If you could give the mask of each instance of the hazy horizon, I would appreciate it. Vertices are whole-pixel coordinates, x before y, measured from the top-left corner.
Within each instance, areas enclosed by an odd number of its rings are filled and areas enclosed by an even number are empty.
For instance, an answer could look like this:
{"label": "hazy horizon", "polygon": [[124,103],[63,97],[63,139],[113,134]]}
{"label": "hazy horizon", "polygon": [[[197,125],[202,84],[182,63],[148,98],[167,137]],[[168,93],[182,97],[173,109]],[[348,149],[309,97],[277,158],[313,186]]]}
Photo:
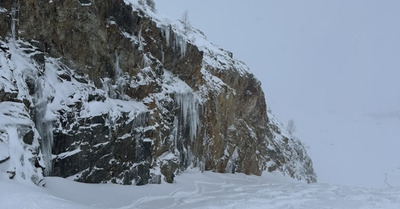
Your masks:
{"label": "hazy horizon", "polygon": [[400,12],[400,2],[392,1],[364,1],[360,0],[320,1],[274,1],[256,0],[249,3],[243,3],[238,0],[203,1],[173,0],[166,1],[156,0],[157,12],[178,20],[187,9],[192,26],[204,31],[209,40],[224,48],[233,52],[234,57],[245,62],[261,82],[266,96],[267,104],[282,123],[292,119],[296,122],[297,130],[296,135],[309,147],[308,151],[314,162],[314,166],[321,182],[360,186],[385,187],[384,178],[387,173],[389,183],[399,186],[400,182],[400,151],[398,153],[400,129],[400,59]]}

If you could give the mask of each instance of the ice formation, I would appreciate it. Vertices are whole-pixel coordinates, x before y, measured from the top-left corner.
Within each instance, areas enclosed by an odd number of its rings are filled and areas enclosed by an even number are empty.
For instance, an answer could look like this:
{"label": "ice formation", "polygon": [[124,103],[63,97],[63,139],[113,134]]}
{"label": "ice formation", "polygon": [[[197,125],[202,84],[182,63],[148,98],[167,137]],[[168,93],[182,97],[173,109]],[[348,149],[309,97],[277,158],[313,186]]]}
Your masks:
{"label": "ice formation", "polygon": [[50,174],[52,167],[52,156],[53,134],[53,130],[52,121],[50,121],[46,118],[47,110],[48,112],[47,105],[48,104],[47,97],[43,94],[44,90],[43,88],[44,84],[42,78],[38,78],[36,82],[35,95],[34,99],[35,111],[35,116],[34,120],[36,127],[37,131],[39,132],[41,149],[43,155],[43,159],[46,167],[45,172],[46,175]]}
{"label": "ice formation", "polygon": [[182,131],[184,136],[188,136],[190,141],[191,140],[195,140],[197,132],[199,127],[200,127],[200,123],[198,105],[198,101],[195,96],[192,92],[187,92],[183,93],[179,93],[175,94],[175,100],[178,107],[180,111],[180,117],[179,115],[180,122],[182,126]]}
{"label": "ice formation", "polygon": [[173,41],[174,45],[174,49],[179,52],[181,57],[184,57],[186,53],[187,47],[187,40],[186,40],[184,35],[178,34],[174,34],[174,39]]}

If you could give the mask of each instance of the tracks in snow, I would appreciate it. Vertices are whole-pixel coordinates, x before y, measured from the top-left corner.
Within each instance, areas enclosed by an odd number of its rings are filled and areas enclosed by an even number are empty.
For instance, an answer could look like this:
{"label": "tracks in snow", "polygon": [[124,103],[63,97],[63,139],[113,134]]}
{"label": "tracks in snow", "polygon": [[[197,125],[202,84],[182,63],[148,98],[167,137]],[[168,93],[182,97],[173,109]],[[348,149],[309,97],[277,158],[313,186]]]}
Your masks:
{"label": "tracks in snow", "polygon": [[263,206],[274,209],[277,208],[294,208],[299,209],[328,208],[370,209],[374,208],[396,209],[400,208],[400,190],[379,190],[339,186],[326,184],[280,183],[262,183],[258,177],[250,177],[243,179],[230,176],[225,176],[225,178],[219,178],[220,182],[192,181],[191,190],[186,187],[176,190],[166,195],[141,198],[132,205],[125,208],[152,208],[156,207],[180,209],[181,208],[259,208]]}

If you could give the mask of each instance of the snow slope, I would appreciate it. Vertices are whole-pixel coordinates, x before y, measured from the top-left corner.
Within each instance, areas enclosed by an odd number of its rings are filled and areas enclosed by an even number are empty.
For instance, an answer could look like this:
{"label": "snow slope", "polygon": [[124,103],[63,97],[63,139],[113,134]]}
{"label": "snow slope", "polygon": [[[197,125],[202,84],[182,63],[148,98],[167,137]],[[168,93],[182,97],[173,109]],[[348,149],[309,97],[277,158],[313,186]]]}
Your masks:
{"label": "snow slope", "polygon": [[137,186],[125,186],[110,184],[83,184],[56,177],[46,178],[47,187],[38,187],[10,181],[4,178],[0,179],[0,209],[20,209],[24,208],[35,209],[72,208],[80,209],[99,208],[129,209],[138,208],[266,208],[275,209],[282,208],[311,209],[334,208],[365,209],[398,209],[400,205],[400,188],[384,189],[371,189],[323,184],[310,184],[300,183],[276,173],[266,173],[262,176],[248,176],[241,174],[221,174],[209,172],[200,173],[196,170],[188,170],[173,184],[169,184]]}

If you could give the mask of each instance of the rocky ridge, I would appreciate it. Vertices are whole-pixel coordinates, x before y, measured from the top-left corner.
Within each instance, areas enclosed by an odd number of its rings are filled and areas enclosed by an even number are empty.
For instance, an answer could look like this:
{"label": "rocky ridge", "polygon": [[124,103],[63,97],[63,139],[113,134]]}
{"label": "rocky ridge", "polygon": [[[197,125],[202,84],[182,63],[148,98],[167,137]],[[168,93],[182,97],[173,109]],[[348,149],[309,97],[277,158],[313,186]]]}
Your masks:
{"label": "rocky ridge", "polygon": [[234,59],[232,54],[209,43],[201,32],[195,29],[186,32],[181,22],[174,22],[159,16],[149,9],[129,1],[83,0],[36,1],[26,0],[15,1],[4,0],[0,5],[0,48],[0,107],[0,166],[14,178],[29,179],[38,184],[43,184],[43,175],[59,176],[83,182],[98,183],[108,182],[141,185],[149,183],[173,182],[175,176],[189,167],[218,172],[238,172],[259,175],[265,170],[272,171],[278,170],[297,179],[312,182],[316,181],[311,160],[298,140],[286,132],[267,109],[260,82],[253,76],[244,63]]}

